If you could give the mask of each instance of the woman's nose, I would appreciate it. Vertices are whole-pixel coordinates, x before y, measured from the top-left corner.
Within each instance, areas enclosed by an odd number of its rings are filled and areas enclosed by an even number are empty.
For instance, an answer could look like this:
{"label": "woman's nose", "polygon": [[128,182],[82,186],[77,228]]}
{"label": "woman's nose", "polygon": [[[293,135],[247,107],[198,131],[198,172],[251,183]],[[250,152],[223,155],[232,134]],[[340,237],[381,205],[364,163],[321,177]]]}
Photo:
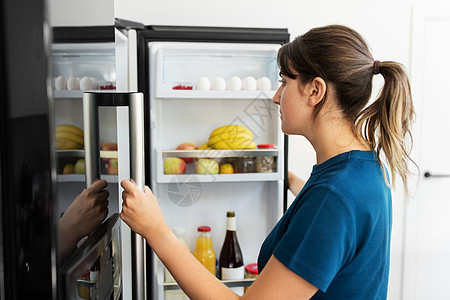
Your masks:
{"label": "woman's nose", "polygon": [[280,99],[282,86],[278,87],[278,88],[272,99],[272,101],[274,104],[278,104],[280,103]]}

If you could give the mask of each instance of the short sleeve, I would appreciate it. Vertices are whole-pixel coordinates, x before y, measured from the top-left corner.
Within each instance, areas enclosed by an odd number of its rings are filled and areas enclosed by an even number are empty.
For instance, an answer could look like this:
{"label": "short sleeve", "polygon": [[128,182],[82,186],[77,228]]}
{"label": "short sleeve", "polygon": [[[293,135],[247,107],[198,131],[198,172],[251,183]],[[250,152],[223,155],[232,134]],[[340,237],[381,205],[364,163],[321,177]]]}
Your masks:
{"label": "short sleeve", "polygon": [[319,289],[325,292],[335,276],[355,251],[356,238],[355,217],[352,208],[338,192],[329,186],[320,185],[312,188],[302,195],[301,203],[286,226],[284,234],[273,253],[276,258],[288,268]]}

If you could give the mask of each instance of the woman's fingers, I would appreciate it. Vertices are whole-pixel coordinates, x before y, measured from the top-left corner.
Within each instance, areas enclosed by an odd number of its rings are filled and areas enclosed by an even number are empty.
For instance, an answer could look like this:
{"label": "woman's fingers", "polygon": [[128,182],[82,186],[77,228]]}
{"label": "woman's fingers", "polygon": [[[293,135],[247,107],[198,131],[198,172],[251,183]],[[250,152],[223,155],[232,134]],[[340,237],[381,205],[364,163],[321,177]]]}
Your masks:
{"label": "woman's fingers", "polygon": [[129,192],[134,189],[138,187],[136,185],[131,179],[129,180],[123,180],[121,181],[121,185],[124,189],[125,190],[128,192]]}
{"label": "woman's fingers", "polygon": [[88,189],[94,192],[94,193],[99,192],[105,188],[106,188],[108,184],[106,180],[102,179],[101,180],[97,180],[88,187]]}

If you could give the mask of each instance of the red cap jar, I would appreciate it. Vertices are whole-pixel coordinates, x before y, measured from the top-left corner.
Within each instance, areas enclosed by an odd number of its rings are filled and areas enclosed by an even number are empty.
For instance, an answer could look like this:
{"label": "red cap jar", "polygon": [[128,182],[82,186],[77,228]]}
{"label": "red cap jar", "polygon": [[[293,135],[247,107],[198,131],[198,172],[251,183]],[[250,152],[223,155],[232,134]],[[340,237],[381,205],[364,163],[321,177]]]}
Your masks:
{"label": "red cap jar", "polygon": [[[266,173],[275,172],[276,170],[276,166],[274,156],[256,156],[255,165],[255,171],[258,172]],[[270,149],[275,148],[275,144],[261,144],[257,145],[258,149]]]}

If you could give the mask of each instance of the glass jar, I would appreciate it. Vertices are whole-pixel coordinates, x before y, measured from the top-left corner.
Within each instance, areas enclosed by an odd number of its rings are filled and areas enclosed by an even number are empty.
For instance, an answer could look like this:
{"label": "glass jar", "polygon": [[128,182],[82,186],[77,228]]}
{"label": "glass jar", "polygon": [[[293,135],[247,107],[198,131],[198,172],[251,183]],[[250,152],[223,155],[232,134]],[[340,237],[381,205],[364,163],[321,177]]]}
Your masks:
{"label": "glass jar", "polygon": [[237,157],[235,161],[235,173],[251,173],[255,172],[255,157],[245,156],[243,157]]}
{"label": "glass jar", "polygon": [[[256,278],[258,275],[258,268],[256,263],[252,263],[245,266],[245,278]],[[245,287],[244,290],[245,293],[249,287]]]}
{"label": "glass jar", "polygon": [[[257,156],[255,160],[255,168],[256,172],[268,173],[277,171],[276,170],[275,161],[274,156]],[[257,149],[271,149],[275,148],[275,144],[259,144]]]}

